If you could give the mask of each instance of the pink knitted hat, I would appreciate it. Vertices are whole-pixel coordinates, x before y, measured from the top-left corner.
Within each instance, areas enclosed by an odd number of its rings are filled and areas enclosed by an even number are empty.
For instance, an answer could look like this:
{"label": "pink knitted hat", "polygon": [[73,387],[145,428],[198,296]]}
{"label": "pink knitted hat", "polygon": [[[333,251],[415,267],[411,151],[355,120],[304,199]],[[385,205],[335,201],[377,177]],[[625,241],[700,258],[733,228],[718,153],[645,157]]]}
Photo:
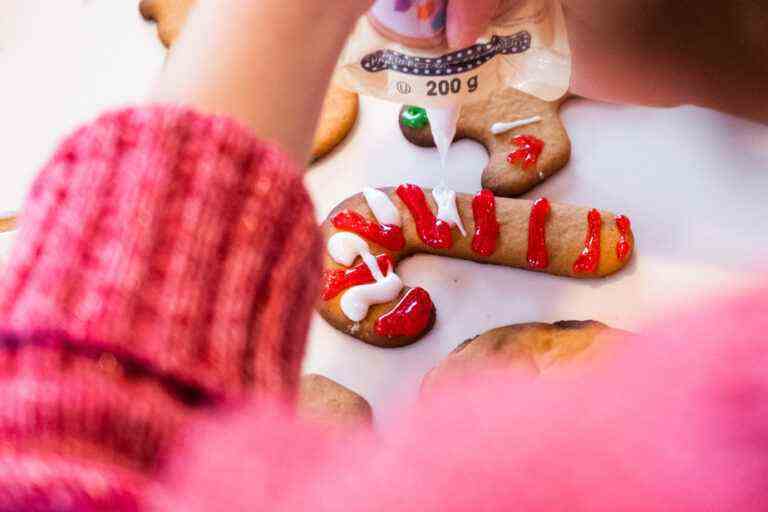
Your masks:
{"label": "pink knitted hat", "polygon": [[[186,109],[157,107],[149,109],[128,109],[106,115],[67,138],[36,180],[23,213],[19,241],[3,277],[0,304],[0,459],[56,456],[146,472],[157,467],[162,449],[187,416],[209,405],[266,392],[291,399],[296,389],[311,309],[317,293],[320,264],[320,239],[311,204],[295,167],[277,150],[256,140],[248,131],[229,119],[199,115]],[[0,481],[0,510],[7,487]]]}

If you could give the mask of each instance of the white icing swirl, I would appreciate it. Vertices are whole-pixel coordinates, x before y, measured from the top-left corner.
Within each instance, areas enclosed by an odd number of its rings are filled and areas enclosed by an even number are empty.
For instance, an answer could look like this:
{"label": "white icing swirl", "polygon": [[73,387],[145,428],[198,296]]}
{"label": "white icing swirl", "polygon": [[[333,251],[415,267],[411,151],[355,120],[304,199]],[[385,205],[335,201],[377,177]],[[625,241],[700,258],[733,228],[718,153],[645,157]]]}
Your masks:
{"label": "white icing swirl", "polygon": [[451,226],[457,226],[464,237],[468,236],[457,209],[456,196],[455,191],[450,190],[441,186],[437,186],[432,192],[433,197],[438,207],[437,219],[441,220],[447,223]]}
{"label": "white icing swirl", "polygon": [[383,304],[391,301],[397,298],[404,286],[398,275],[390,270],[387,276],[373,284],[357,286],[350,289],[342,296],[340,304],[343,313],[351,320],[358,323],[367,317],[370,307],[377,304]]}
{"label": "white icing swirl", "polygon": [[384,192],[370,187],[365,187],[363,193],[369,207],[380,224],[388,225],[401,226],[402,224],[401,216],[396,206]]}
{"label": "white icing swirl", "polygon": [[524,126],[540,122],[542,119],[539,115],[531,117],[510,122],[502,122],[493,124],[490,129],[494,135],[499,135],[507,132],[513,129]]}
{"label": "white icing swirl", "polygon": [[376,282],[371,284],[353,287],[342,295],[340,305],[343,313],[351,320],[355,322],[363,321],[372,305],[386,303],[395,299],[400,293],[404,285],[393,269],[388,268],[386,277],[381,270],[376,257],[371,254],[368,244],[362,238],[355,234],[346,232],[341,232],[332,236],[328,242],[328,251],[332,259],[339,264],[349,268],[359,256],[370,270]]}
{"label": "white icing swirl", "polygon": [[341,232],[332,236],[329,240],[327,245],[328,253],[335,262],[341,265],[348,267],[352,266],[357,257],[365,253],[369,253],[369,245],[360,237],[352,233],[345,232]]}

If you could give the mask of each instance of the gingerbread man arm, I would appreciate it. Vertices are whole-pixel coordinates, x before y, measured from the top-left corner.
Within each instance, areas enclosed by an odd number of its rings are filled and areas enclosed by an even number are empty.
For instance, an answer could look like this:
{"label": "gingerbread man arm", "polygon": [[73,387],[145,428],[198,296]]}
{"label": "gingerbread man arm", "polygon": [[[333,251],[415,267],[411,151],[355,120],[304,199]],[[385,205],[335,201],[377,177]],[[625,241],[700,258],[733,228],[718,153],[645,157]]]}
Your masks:
{"label": "gingerbread man arm", "polygon": [[[339,240],[339,233],[354,234],[377,260],[382,277],[396,270],[397,263],[414,254],[430,254],[538,271],[573,278],[605,277],[619,271],[629,260],[635,244],[628,218],[588,208],[550,203],[546,200],[532,201],[494,197],[488,190],[475,195],[456,194],[456,210],[467,236],[462,235],[457,224],[452,227],[441,218],[441,212],[431,192],[412,185],[403,185],[395,189],[384,189],[382,194],[402,218],[399,226],[380,224],[366,197],[360,194],[350,198],[339,205],[321,226],[329,250]],[[334,251],[328,250],[325,256],[325,292],[319,306],[319,313],[336,328],[370,344],[385,347],[403,346],[415,342],[428,332],[435,320],[432,304],[413,304],[412,311],[421,308],[420,322],[410,322],[411,331],[402,335],[382,328],[382,317],[387,318],[414,290],[406,288],[390,300],[372,305],[363,319],[352,319],[344,311],[342,300],[347,290],[376,281],[367,264],[352,257],[341,265]],[[423,208],[421,212],[413,206],[420,201]]]}
{"label": "gingerbread man arm", "polygon": [[158,34],[164,46],[170,47],[181,33],[190,11],[195,5],[197,0],[142,0],[139,6],[140,12],[145,19],[151,21],[156,21],[158,25]]}
{"label": "gingerbread man arm", "polygon": [[[566,98],[553,102],[547,102],[512,89],[507,89],[495,93],[487,99],[464,106],[458,123],[456,140],[468,138],[482,144],[489,153],[489,162],[482,175],[482,186],[493,191],[495,195],[502,197],[514,197],[524,194],[562,169],[570,161],[571,149],[570,139],[559,116],[559,108]],[[408,107],[404,107],[400,117],[400,127],[407,140],[422,147],[434,147],[434,142],[429,124],[422,121],[408,122],[406,114]],[[518,137],[531,137],[542,143],[541,148],[531,148],[532,159],[526,162],[522,152],[527,150]],[[497,134],[492,132],[492,126],[522,121],[522,125]],[[509,161],[510,155],[516,154],[520,157]]]}

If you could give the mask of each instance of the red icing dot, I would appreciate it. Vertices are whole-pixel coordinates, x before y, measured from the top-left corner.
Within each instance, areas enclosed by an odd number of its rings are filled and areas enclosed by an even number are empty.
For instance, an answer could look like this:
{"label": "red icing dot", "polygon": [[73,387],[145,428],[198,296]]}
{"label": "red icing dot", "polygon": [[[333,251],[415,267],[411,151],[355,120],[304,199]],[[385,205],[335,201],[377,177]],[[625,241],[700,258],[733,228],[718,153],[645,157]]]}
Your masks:
{"label": "red icing dot", "polygon": [[631,244],[629,241],[629,234],[631,227],[631,221],[625,216],[622,215],[616,218],[616,224],[618,231],[619,229],[620,237],[617,246],[617,256],[620,261],[623,261],[627,259],[632,249]]}
{"label": "red icing dot", "polygon": [[397,193],[401,200],[405,203],[414,219],[419,237],[428,246],[437,249],[448,249],[452,247],[453,243],[452,234],[450,225],[441,220],[438,220],[431,210],[427,202],[423,191],[420,187],[410,184],[398,186]]}
{"label": "red icing dot", "polygon": [[534,203],[530,214],[527,258],[529,267],[533,269],[541,270],[546,269],[549,265],[549,258],[546,243],[546,223],[551,211],[551,206],[547,198],[541,198]]}
{"label": "red icing dot", "polygon": [[593,273],[598,269],[600,258],[601,231],[602,223],[601,215],[598,210],[594,209],[588,213],[588,230],[585,242],[585,247],[573,266],[574,273]]}
{"label": "red icing dot", "polygon": [[491,255],[495,252],[500,231],[500,227],[496,217],[495,198],[492,192],[486,189],[481,191],[474,197],[472,205],[475,224],[475,231],[472,246],[473,251],[483,256],[487,257]]}
{"label": "red icing dot", "polygon": [[423,288],[416,288],[411,290],[395,308],[394,310],[378,319],[374,326],[376,334],[390,338],[394,338],[406,336],[413,337],[420,335],[427,329],[431,321],[434,308],[433,303],[428,293]]}
{"label": "red icing dot", "polygon": [[349,210],[345,210],[333,217],[332,224],[339,230],[352,232],[388,250],[395,251],[402,250],[405,246],[405,239],[400,227],[392,225],[382,225],[367,219],[359,213]]}
{"label": "red icing dot", "polygon": [[531,135],[521,135],[513,138],[512,143],[520,148],[510,154],[507,159],[510,164],[514,164],[520,162],[524,170],[528,170],[536,164],[540,156],[543,151],[544,145],[543,141]]}
{"label": "red icing dot", "polygon": [[[334,298],[344,291],[352,287],[373,283],[375,279],[370,269],[364,262],[358,265],[349,269],[325,270],[323,273],[323,290],[322,299],[327,301]],[[387,274],[390,269],[394,268],[394,263],[391,257],[387,255],[381,255],[377,257],[377,261],[382,273]]]}

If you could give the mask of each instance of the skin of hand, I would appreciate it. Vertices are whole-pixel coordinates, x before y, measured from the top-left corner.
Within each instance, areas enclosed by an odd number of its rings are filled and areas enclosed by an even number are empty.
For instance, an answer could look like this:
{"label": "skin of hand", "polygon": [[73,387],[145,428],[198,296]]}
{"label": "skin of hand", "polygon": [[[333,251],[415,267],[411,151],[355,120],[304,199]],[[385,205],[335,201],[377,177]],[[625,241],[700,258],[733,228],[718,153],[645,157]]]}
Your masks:
{"label": "skin of hand", "polygon": [[450,0],[448,6],[447,35],[449,46],[454,49],[460,49],[475,43],[497,11],[500,0]]}
{"label": "skin of hand", "polygon": [[337,58],[355,22],[370,6],[371,0],[338,0],[331,2],[315,2],[272,0],[201,0],[198,6],[190,15],[186,29],[170,53],[164,72],[152,94],[152,100],[189,105],[206,112],[231,116],[249,125],[258,137],[275,142],[298,162],[308,162],[315,127]]}
{"label": "skin of hand", "polygon": [[[219,1],[200,0],[198,7],[191,13],[186,29],[171,51],[165,70],[152,95],[152,99],[190,105],[208,112],[233,116],[248,124],[258,136],[276,142],[299,162],[307,161],[314,131],[324,96],[338,55],[355,22],[372,4],[373,0],[337,0],[333,2],[312,2],[269,0],[254,2],[246,0]],[[450,45],[456,48],[470,44],[478,38],[497,9],[499,0],[450,0],[447,30]]]}
{"label": "skin of hand", "polygon": [[[768,93],[768,5],[764,0],[734,0],[727,2],[710,2],[670,0],[562,0],[573,57],[572,93],[588,98],[612,102],[659,106],[694,104],[768,122],[768,102],[761,101]],[[450,46],[458,48],[472,44],[492,18],[498,6],[499,0],[451,0],[449,5],[448,38]]]}
{"label": "skin of hand", "polygon": [[711,108],[768,122],[768,102],[762,101],[768,92],[768,2],[761,0],[734,0],[726,2],[710,2],[670,0],[563,0],[573,59],[572,92],[585,97],[615,102],[662,106],[692,104]]}

